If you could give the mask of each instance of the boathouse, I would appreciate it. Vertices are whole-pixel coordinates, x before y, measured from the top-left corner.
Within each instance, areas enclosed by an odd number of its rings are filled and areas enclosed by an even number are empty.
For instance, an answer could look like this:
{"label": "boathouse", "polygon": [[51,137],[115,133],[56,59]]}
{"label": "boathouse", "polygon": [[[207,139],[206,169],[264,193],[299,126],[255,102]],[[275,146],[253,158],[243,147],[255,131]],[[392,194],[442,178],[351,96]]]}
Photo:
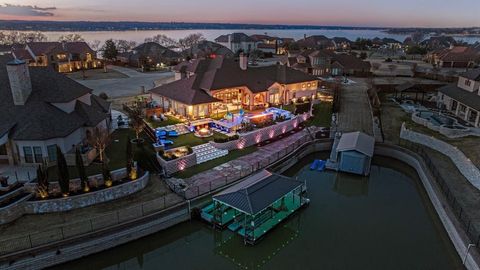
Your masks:
{"label": "boathouse", "polygon": [[267,232],[308,202],[304,195],[306,190],[306,186],[304,182],[284,176],[276,174],[264,170],[231,187],[221,192],[213,197],[213,205],[203,209],[202,216],[208,215],[207,212],[211,212],[211,222],[221,228],[227,227],[231,230],[241,235],[244,239],[245,243],[253,244]]}
{"label": "boathouse", "polygon": [[354,132],[350,133],[346,133],[342,134],[338,143],[336,150],[338,169],[340,171],[362,175],[368,175],[370,171],[371,160],[373,156],[374,150],[375,140],[373,137],[361,132]]}

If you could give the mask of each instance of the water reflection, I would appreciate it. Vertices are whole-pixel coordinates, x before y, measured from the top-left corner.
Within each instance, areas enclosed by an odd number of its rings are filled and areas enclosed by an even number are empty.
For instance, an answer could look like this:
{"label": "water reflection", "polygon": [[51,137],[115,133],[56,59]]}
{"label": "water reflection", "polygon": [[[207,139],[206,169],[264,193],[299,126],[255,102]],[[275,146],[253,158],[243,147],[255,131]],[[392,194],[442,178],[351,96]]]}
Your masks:
{"label": "water reflection", "polygon": [[460,260],[435,214],[432,210],[418,181],[411,169],[398,161],[377,159],[368,178],[331,172],[310,171],[309,166],[314,158],[324,158],[323,154],[317,154],[308,157],[286,173],[287,175],[307,180],[308,196],[311,200],[310,205],[276,227],[254,246],[244,246],[242,237],[227,230],[220,232],[214,230],[207,224],[197,221],[188,222],[177,225],[172,228],[116,248],[54,268],[71,270],[80,269],[203,269],[345,269],[431,269],[440,270],[463,269]]}
{"label": "water reflection", "polygon": [[346,197],[357,197],[368,196],[369,178],[367,177],[361,177],[353,175],[347,174],[336,174],[335,181],[333,187],[333,191],[337,193]]}

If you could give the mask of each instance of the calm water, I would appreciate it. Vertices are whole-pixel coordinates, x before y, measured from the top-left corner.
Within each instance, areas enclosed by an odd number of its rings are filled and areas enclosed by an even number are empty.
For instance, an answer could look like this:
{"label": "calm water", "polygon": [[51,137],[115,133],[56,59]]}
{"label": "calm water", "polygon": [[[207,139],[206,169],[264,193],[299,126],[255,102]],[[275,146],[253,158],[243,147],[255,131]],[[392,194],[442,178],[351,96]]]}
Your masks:
{"label": "calm water", "polygon": [[255,246],[244,246],[240,237],[228,231],[215,233],[208,225],[197,221],[187,222],[170,229],[120,247],[61,266],[56,269],[239,269],[426,269],[462,269],[460,261],[440,223],[429,204],[416,176],[410,168],[389,159],[378,159],[372,168],[370,178],[365,178],[329,172],[323,173],[308,170],[308,167],[314,157],[325,156],[319,153],[308,157],[285,174],[307,180],[308,196],[311,200],[311,204],[291,218],[277,227]]}
{"label": "calm water", "polygon": [[[192,33],[202,33],[205,37],[207,39],[212,41],[220,35],[227,34],[234,32],[243,32],[250,35],[253,34],[263,34],[267,33],[269,35],[290,38],[299,39],[303,38],[306,33],[307,36],[314,35],[324,35],[330,38],[335,37],[345,37],[353,41],[359,38],[373,38],[377,37],[382,38],[386,37],[395,39],[402,42],[408,36],[404,35],[397,35],[389,34],[380,30],[333,30],[329,29],[321,30],[275,30],[269,29],[263,30],[259,29],[251,30],[227,30],[223,29],[221,30],[171,30],[163,31],[159,30],[125,31],[94,31],[74,32],[81,35],[88,42],[95,40],[100,40],[103,45],[105,40],[112,38],[115,39],[122,39],[135,41],[139,43],[143,42],[145,38],[159,34],[163,34],[169,37],[176,39],[182,38]],[[44,32],[50,41],[56,41],[60,36],[69,33],[67,32]],[[480,37],[454,37],[458,40],[462,40],[469,43],[473,43],[480,41]]]}

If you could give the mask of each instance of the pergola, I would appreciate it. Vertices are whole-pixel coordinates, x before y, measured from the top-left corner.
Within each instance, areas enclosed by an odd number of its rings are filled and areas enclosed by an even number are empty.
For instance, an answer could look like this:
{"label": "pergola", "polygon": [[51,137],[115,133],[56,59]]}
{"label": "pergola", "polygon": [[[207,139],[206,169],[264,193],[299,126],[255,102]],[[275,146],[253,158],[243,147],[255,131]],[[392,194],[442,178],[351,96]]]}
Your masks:
{"label": "pergola", "polygon": [[423,104],[425,93],[426,91],[421,89],[418,85],[410,82],[406,82],[408,83],[401,84],[395,87],[395,96],[393,97],[397,98],[398,97],[398,93],[400,93],[400,99],[403,99],[405,94],[408,93],[415,93],[415,102],[418,102],[418,95],[420,92],[421,96],[421,101],[419,101]]}

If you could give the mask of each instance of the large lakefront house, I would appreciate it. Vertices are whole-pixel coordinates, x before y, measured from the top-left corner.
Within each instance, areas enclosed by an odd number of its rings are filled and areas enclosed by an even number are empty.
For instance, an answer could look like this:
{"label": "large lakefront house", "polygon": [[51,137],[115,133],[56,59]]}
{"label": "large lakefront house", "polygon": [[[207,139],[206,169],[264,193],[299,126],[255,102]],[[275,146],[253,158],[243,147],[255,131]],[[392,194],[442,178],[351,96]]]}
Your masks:
{"label": "large lakefront house", "polygon": [[353,55],[343,54],[338,54],[330,50],[306,50],[297,54],[289,54],[286,65],[294,69],[299,70],[312,75],[319,76],[328,76],[349,75],[364,76],[369,74],[371,67],[370,63],[362,60]]}
{"label": "large lakefront house", "polygon": [[182,63],[175,67],[176,81],[151,89],[152,97],[165,112],[171,112],[189,118],[197,118],[206,117],[214,113],[237,110],[241,108],[251,110],[264,108],[270,105],[288,104],[299,99],[311,98],[316,93],[318,86],[318,78],[280,64],[269,66],[252,68],[248,66],[248,57],[242,54],[239,60],[217,57],[213,59],[197,59]]}
{"label": "large lakefront house", "polygon": [[459,76],[458,83],[445,86],[439,89],[439,104],[447,110],[458,117],[463,119],[476,127],[480,127],[480,69],[473,69]]}
{"label": "large lakefront house", "polygon": [[70,72],[85,69],[98,68],[102,66],[101,60],[97,59],[96,52],[85,42],[82,41],[78,42],[30,42],[21,47],[15,46],[17,47],[12,48],[12,54],[15,58],[25,60],[31,66],[53,67],[57,72]]}
{"label": "large lakefront house", "polygon": [[57,145],[65,154],[86,140],[94,127],[110,127],[110,104],[104,100],[92,94],[92,90],[72,80],[48,67],[29,67],[25,61],[13,58],[9,55],[0,56],[0,105],[1,109],[0,120],[0,163],[17,164],[36,164],[46,162],[52,162],[56,160],[56,149]]}

